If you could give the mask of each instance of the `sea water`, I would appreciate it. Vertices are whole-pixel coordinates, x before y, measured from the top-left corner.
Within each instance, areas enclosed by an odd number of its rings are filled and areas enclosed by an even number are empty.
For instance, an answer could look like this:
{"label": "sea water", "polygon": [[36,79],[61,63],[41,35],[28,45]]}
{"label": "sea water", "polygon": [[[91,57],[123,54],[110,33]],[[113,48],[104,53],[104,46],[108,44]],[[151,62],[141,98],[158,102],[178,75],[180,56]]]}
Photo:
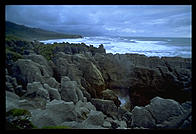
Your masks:
{"label": "sea water", "polygon": [[163,57],[165,56],[170,57],[174,57],[179,56],[177,57],[191,58],[192,56],[192,49],[191,38],[180,38],[160,37],[127,37],[107,36],[95,36],[91,37],[86,37],[74,39],[58,39],[41,41],[39,41],[44,43],[44,44],[57,42],[58,43],[66,42],[73,43],[84,43],[87,45],[92,45],[95,47],[99,47],[100,44],[104,44],[103,45],[106,50],[106,53],[114,53],[112,54],[120,53],[118,54],[132,53],[143,54],[147,56],[154,56]]}

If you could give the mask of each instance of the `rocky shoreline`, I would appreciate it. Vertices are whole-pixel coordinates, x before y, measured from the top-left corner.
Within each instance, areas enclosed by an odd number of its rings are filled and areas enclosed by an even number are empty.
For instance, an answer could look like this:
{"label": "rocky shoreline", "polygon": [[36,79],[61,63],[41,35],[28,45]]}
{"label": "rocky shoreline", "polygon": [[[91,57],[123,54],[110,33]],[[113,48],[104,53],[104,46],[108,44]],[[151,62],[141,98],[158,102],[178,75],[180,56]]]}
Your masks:
{"label": "rocky shoreline", "polygon": [[[83,43],[79,44],[65,43],[45,45],[39,42],[31,42],[15,40],[5,41],[6,45],[6,70],[6,113],[7,129],[18,128],[43,128],[47,126],[57,128],[60,126],[63,128],[94,129],[183,129],[192,129],[192,59],[188,58],[172,57],[148,57],[144,55],[134,54],[106,54],[103,44],[96,48],[92,46],[88,46]],[[12,115],[17,111],[28,110],[28,119],[25,114]],[[122,102],[123,97],[126,102]]]}

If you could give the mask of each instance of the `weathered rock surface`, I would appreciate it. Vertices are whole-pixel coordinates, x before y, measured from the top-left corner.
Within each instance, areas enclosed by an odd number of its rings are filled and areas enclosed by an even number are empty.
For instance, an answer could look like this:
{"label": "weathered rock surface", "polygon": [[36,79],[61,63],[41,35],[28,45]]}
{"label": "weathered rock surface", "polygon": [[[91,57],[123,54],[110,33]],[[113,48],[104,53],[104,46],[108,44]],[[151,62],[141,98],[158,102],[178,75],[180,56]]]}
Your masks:
{"label": "weathered rock surface", "polygon": [[102,95],[103,99],[107,100],[111,100],[114,101],[115,105],[118,107],[119,107],[121,103],[118,98],[118,96],[114,93],[115,92],[109,89],[107,89],[101,92],[101,97]]}
{"label": "weathered rock surface", "polygon": [[[138,128],[178,128],[183,129],[192,128],[192,102],[191,98],[192,94],[192,59],[176,57],[148,57],[144,55],[132,54],[106,54],[102,44],[99,48],[89,47],[84,44],[74,44],[64,43],[52,48],[52,56],[49,62],[42,55],[38,55],[34,53],[23,52],[19,54],[29,54],[23,55],[18,59],[13,60],[9,55],[6,59],[6,111],[16,108],[23,108],[31,111],[32,115],[32,121],[37,127],[63,125],[75,128],[110,128],[115,129]],[[124,92],[129,95],[130,100],[127,104],[129,108],[120,107],[120,102],[118,98],[119,94],[115,92],[116,90]],[[35,47],[33,42],[28,49],[40,54],[39,47]],[[21,41],[19,44],[14,44],[14,48],[20,45]],[[24,47],[26,43],[22,42],[22,46]],[[22,49],[16,49],[17,53]],[[13,45],[7,45],[10,47]]]}
{"label": "weathered rock surface", "polygon": [[142,106],[149,104],[150,100],[155,97],[158,96],[167,98],[171,98],[179,102],[183,102],[191,98],[191,91],[192,87],[191,85],[192,81],[191,70],[191,59],[182,58],[178,57],[173,58],[167,57],[160,58],[158,57],[148,57],[143,55],[133,54],[108,54],[102,55],[98,53],[93,56],[99,67],[106,84],[106,88],[113,89],[130,89],[130,98],[133,106],[137,105]]}
{"label": "weathered rock surface", "polygon": [[48,90],[50,100],[56,99],[57,100],[61,100],[61,97],[59,92],[58,89],[52,88],[47,84],[44,84],[43,86],[46,90],[47,88],[47,92]]}
{"label": "weathered rock surface", "polygon": [[17,82],[25,87],[26,87],[27,83],[31,83],[35,81],[38,82],[44,82],[43,78],[44,76],[49,77],[49,75],[47,73],[47,69],[43,66],[42,66],[39,64],[29,59],[20,59],[16,61],[13,67],[13,71],[14,73],[13,75],[17,78]]}
{"label": "weathered rock surface", "polygon": [[29,59],[33,60],[32,61],[37,63],[43,66],[44,66],[47,71],[47,74],[50,76],[54,75],[53,74],[53,70],[52,69],[49,65],[48,61],[41,55],[33,54],[29,55],[25,55],[25,57],[23,58]]}
{"label": "weathered rock surface", "polygon": [[186,110],[177,102],[173,100],[169,99],[165,99],[158,97],[156,97],[152,99],[150,104],[145,106],[146,107],[141,107],[135,106],[133,110],[132,111],[132,122],[131,126],[134,127],[154,128],[171,128],[175,129],[183,127],[183,123],[185,127],[187,125],[191,126],[191,121],[186,120],[190,117],[192,109],[190,107]]}
{"label": "weathered rock surface", "polygon": [[[102,112],[98,111],[95,111],[91,110],[89,114],[87,119],[83,121],[84,126],[91,125],[98,126],[102,126],[104,122],[104,118],[105,116]],[[86,128],[88,128],[87,126]]]}
{"label": "weathered rock surface", "polygon": [[69,78],[65,76],[66,77],[62,77],[61,82],[61,86],[60,95],[61,93],[62,100],[69,101],[73,101],[75,103],[79,101],[79,100],[83,100],[84,98],[83,94],[78,85],[76,81],[70,81],[70,79]]}
{"label": "weathered rock surface", "polygon": [[40,128],[44,126],[55,126],[59,125],[64,122],[67,121],[75,121],[77,116],[76,111],[74,109],[74,103],[72,102],[67,102],[60,100],[54,100],[49,103],[47,103],[46,108],[45,110],[38,110],[40,109],[35,110],[31,110],[32,116],[32,123],[36,126]]}
{"label": "weathered rock surface", "polygon": [[99,96],[101,91],[103,91],[105,87],[104,80],[101,73],[97,67],[86,57],[85,58],[84,54],[80,54],[70,55],[60,52],[55,56],[53,62],[54,60],[55,65],[57,65],[56,68],[57,74],[59,74],[61,76],[67,76],[72,80],[76,81],[76,82],[84,87],[91,95],[91,96],[95,97]]}
{"label": "weathered rock surface", "polygon": [[15,94],[15,93],[8,91],[5,92],[6,94],[5,93],[6,97],[6,112],[14,108],[18,108],[19,107],[18,104],[19,106],[18,102],[20,98],[20,97]]}
{"label": "weathered rock surface", "polygon": [[118,112],[118,108],[117,107],[114,103],[113,101],[109,100],[95,99],[91,99],[91,103],[95,106],[97,110],[101,111],[105,114],[112,117],[116,117]]}

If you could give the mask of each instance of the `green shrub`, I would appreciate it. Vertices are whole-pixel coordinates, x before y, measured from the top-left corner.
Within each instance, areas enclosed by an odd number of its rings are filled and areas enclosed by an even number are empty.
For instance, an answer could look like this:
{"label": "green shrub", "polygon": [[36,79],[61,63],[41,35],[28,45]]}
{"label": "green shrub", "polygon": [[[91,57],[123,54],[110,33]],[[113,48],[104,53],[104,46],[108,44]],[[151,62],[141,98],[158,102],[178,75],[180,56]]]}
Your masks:
{"label": "green shrub", "polygon": [[11,111],[6,112],[6,129],[31,129],[36,128],[38,127],[34,126],[30,120],[31,116],[31,114],[28,110],[15,108],[13,109],[9,110]]}
{"label": "green shrub", "polygon": [[16,60],[20,59],[24,57],[20,54],[11,50],[8,48],[6,48],[6,59],[12,59],[14,61],[18,61]]}
{"label": "green shrub", "polygon": [[21,116],[26,115],[31,116],[31,114],[28,110],[15,108],[13,109],[12,109],[6,113],[6,116],[12,115],[13,116]]}

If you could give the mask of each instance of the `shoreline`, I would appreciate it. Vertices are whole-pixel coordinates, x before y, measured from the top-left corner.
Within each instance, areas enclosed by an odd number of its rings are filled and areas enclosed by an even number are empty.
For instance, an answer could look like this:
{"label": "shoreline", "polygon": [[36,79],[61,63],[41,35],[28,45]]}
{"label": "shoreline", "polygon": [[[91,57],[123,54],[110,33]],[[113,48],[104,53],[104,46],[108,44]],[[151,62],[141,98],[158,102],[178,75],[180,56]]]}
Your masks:
{"label": "shoreline", "polygon": [[[32,115],[32,123],[36,126],[42,127],[52,125],[48,120],[53,120],[52,126],[65,126],[79,128],[107,128],[112,129],[117,128],[121,129],[148,128],[162,128],[166,127],[178,128],[186,126],[188,121],[188,129],[191,125],[192,117],[190,113],[192,108],[192,58],[170,57],[148,57],[144,55],[136,54],[107,54],[103,44],[98,47],[88,46],[84,43],[77,44],[71,43],[57,43],[49,45],[44,45],[39,42],[15,41],[6,41],[6,111],[15,108],[22,108],[30,111]],[[121,101],[117,92],[121,92],[125,89],[130,101],[121,106]],[[160,118],[156,112],[165,111]],[[98,124],[93,124],[93,119],[99,122]],[[173,124],[173,122],[184,122],[181,124]],[[175,112],[170,111],[170,108],[175,108]],[[173,120],[166,121],[170,116]],[[68,113],[64,114],[65,111],[72,111]],[[160,120],[159,124],[154,120]],[[180,110],[185,108],[185,112]],[[151,117],[152,113],[156,116]],[[58,107],[59,111],[54,109]],[[165,123],[164,121],[171,123],[169,124]],[[166,103],[169,108],[165,107]],[[151,113],[150,110],[155,111]],[[146,122],[146,124],[139,122]],[[47,116],[45,117],[44,112]],[[42,116],[46,118],[41,118]]]}

